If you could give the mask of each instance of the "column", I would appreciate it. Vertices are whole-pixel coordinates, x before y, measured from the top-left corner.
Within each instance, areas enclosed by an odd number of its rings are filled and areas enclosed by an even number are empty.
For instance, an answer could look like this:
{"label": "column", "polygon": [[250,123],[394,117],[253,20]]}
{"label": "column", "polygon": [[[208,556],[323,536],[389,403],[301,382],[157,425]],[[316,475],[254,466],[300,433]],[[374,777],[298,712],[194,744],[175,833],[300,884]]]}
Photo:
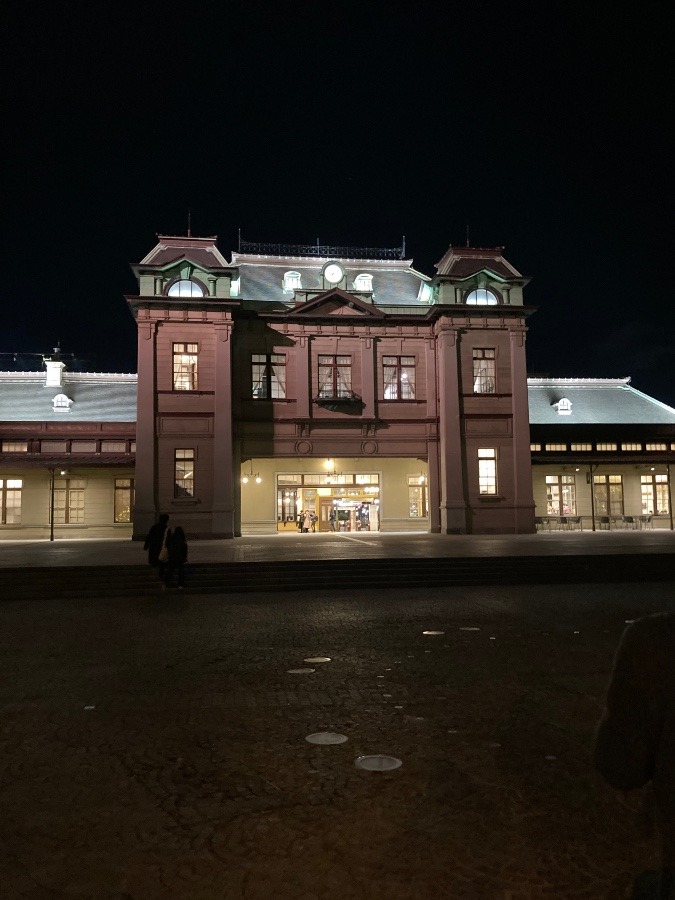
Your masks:
{"label": "column", "polygon": [[298,340],[296,353],[297,387],[297,413],[299,418],[310,418],[311,395],[311,370],[310,366],[311,338],[306,335],[301,335]]}
{"label": "column", "polygon": [[458,329],[442,324],[438,336],[439,450],[439,474],[441,501],[440,506],[440,531],[447,534],[467,533],[467,514],[464,487],[461,423],[458,341]]}
{"label": "column", "polygon": [[376,365],[375,342],[372,337],[365,337],[361,339],[361,370],[362,382],[361,386],[363,405],[362,416],[368,418],[375,418],[376,412],[376,384],[375,369]]}
{"label": "column", "polygon": [[513,438],[514,516],[514,533],[534,533],[535,529],[530,440],[525,344],[526,329],[522,327],[510,329],[510,347]]}
{"label": "column", "polygon": [[157,323],[149,320],[137,322],[138,336],[138,346],[137,361],[138,370],[135,475],[135,492],[133,526],[133,540],[142,540],[158,517],[157,476],[156,404],[157,400],[156,367],[156,345]]}
{"label": "column", "polygon": [[212,524],[212,530],[215,537],[233,538],[235,533],[234,520],[234,467],[232,433],[232,323],[229,317],[225,324],[215,326],[216,347],[215,364],[214,421],[213,449],[214,457]]}

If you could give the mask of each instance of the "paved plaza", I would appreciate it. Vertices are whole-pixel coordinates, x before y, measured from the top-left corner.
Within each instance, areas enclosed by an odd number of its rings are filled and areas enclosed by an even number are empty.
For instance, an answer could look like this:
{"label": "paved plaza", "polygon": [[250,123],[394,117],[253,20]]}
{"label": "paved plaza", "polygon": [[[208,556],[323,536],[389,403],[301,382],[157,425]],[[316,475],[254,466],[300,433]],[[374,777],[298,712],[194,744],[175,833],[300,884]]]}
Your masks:
{"label": "paved plaza", "polygon": [[[657,864],[646,795],[613,792],[591,769],[588,745],[603,699],[614,650],[628,618],[675,607],[673,583],[641,585],[486,587],[354,592],[337,591],[195,596],[172,592],[135,599],[7,600],[0,604],[0,685],[2,710],[0,823],[3,851],[0,872],[1,898],[115,898],[119,900],[259,900],[483,898],[624,898],[634,875]],[[369,772],[355,767],[357,756],[386,753],[403,761],[396,770]],[[316,746],[304,739],[316,732],[338,732],[349,739],[340,745]],[[305,663],[309,657],[330,657],[330,662]]]}

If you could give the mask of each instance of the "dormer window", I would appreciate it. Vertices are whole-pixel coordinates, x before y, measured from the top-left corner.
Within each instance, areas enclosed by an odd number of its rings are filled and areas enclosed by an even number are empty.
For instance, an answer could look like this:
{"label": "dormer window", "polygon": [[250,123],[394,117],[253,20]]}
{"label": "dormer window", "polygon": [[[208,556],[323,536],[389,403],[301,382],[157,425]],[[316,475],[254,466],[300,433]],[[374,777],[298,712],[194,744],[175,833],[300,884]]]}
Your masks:
{"label": "dormer window", "polygon": [[55,395],[52,401],[53,405],[53,412],[69,412],[73,401],[64,394],[60,393]]}
{"label": "dormer window", "polygon": [[357,275],[354,281],[354,289],[357,291],[372,292],[373,288],[372,286],[373,278],[372,274],[362,273]]}
{"label": "dormer window", "polygon": [[193,281],[186,279],[181,279],[171,285],[168,291],[168,296],[175,297],[204,297],[204,290],[200,285]]}
{"label": "dormer window", "polygon": [[433,300],[433,290],[431,286],[427,283],[423,282],[420,286],[418,297],[418,301],[422,303],[430,304]]}
{"label": "dormer window", "polygon": [[286,293],[292,293],[297,290],[301,290],[301,274],[296,271],[290,271],[285,273],[283,281],[283,291]]}
{"label": "dormer window", "polygon": [[567,398],[562,398],[552,405],[557,409],[558,415],[571,415],[572,409],[572,402]]}
{"label": "dormer window", "polygon": [[241,280],[239,276],[238,278],[234,279],[230,282],[230,297],[238,297],[240,294],[241,284]]}
{"label": "dormer window", "polygon": [[498,298],[493,292],[485,288],[479,288],[470,292],[465,298],[465,304],[470,305],[498,305]]}

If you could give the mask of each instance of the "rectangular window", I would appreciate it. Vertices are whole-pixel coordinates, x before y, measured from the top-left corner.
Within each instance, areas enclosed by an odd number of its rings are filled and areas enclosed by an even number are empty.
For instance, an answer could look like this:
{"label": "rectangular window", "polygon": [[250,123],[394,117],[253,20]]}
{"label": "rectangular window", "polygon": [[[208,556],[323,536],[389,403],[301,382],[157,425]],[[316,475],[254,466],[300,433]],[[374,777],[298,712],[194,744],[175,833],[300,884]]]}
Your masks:
{"label": "rectangular window", "polygon": [[114,484],[114,523],[130,523],[132,520],[132,513],[134,502],[134,479],[128,478],[116,478]]}
{"label": "rectangular window", "polygon": [[617,443],[599,443],[595,446],[597,451],[617,451]]}
{"label": "rectangular window", "polygon": [[42,453],[65,453],[67,450],[67,446],[65,441],[43,440],[40,445]]}
{"label": "rectangular window", "polygon": [[414,476],[408,476],[409,518],[424,518],[428,516],[428,491],[426,479],[423,475],[418,475]]}
{"label": "rectangular window", "polygon": [[641,476],[641,486],[642,514],[649,515],[669,515],[668,486],[668,476],[665,474],[650,474]]}
{"label": "rectangular window", "polygon": [[177,498],[190,498],[194,497],[194,473],[195,453],[194,449],[176,449],[174,455],[174,469],[175,473],[174,482],[174,496]]}
{"label": "rectangular window", "polygon": [[22,479],[10,478],[8,479],[0,479],[0,524],[4,525],[21,524],[21,507]]}
{"label": "rectangular window", "polygon": [[173,390],[196,391],[198,387],[198,343],[173,343]]}
{"label": "rectangular window", "polygon": [[286,395],[286,356],[282,354],[252,354],[252,395],[254,399],[284,399]]}
{"label": "rectangular window", "polygon": [[126,452],[126,441],[101,441],[101,452]]}
{"label": "rectangular window", "polygon": [[576,515],[575,478],[573,475],[545,475],[547,494],[547,514],[561,516],[572,515]]}
{"label": "rectangular window", "polygon": [[567,451],[567,445],[558,443],[549,443],[545,444],[545,451]]}
{"label": "rectangular window", "polygon": [[71,444],[71,452],[76,453],[96,453],[97,449],[96,441],[73,441]]}
{"label": "rectangular window", "polygon": [[410,356],[383,356],[383,374],[384,400],[415,400],[415,358]]}
{"label": "rectangular window", "polygon": [[473,353],[473,389],[474,393],[495,393],[496,389],[496,370],[495,349],[483,348],[474,348]]}
{"label": "rectangular window", "polygon": [[347,399],[353,397],[352,386],[351,367],[352,361],[350,355],[318,355],[318,397],[325,399]]}
{"label": "rectangular window", "polygon": [[573,443],[569,446],[572,452],[588,452],[592,451],[592,444],[588,443]]}
{"label": "rectangular window", "polygon": [[531,442],[530,447],[531,452],[536,452],[541,451],[542,447],[543,446],[539,443],[532,443]]}
{"label": "rectangular window", "polygon": [[19,441],[2,441],[2,453],[11,452],[28,452],[28,443]]}
{"label": "rectangular window", "polygon": [[624,511],[623,496],[622,476],[618,475],[594,475],[594,506],[596,515],[601,515],[622,516]]}
{"label": "rectangular window", "polygon": [[646,451],[667,451],[667,443],[646,443]]}
{"label": "rectangular window", "polygon": [[85,491],[86,483],[84,479],[68,479],[57,481],[54,491],[54,524],[83,524],[85,520]]}
{"label": "rectangular window", "polygon": [[641,451],[642,447],[641,443],[621,443],[621,451]]}
{"label": "rectangular window", "polygon": [[491,448],[487,449],[478,449],[479,491],[481,495],[497,493],[496,464],[496,450]]}

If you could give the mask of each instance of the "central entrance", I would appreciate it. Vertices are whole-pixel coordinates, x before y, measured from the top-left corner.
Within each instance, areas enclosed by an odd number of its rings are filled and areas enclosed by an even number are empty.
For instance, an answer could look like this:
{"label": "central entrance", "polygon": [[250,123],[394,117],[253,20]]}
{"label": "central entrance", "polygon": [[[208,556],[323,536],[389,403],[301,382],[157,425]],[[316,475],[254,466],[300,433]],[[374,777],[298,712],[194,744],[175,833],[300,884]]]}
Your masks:
{"label": "central entrance", "polygon": [[315,531],[326,532],[379,531],[380,478],[378,473],[288,474],[277,475],[277,526],[279,531],[287,532],[296,527],[301,513],[309,512],[312,517],[316,515]]}

